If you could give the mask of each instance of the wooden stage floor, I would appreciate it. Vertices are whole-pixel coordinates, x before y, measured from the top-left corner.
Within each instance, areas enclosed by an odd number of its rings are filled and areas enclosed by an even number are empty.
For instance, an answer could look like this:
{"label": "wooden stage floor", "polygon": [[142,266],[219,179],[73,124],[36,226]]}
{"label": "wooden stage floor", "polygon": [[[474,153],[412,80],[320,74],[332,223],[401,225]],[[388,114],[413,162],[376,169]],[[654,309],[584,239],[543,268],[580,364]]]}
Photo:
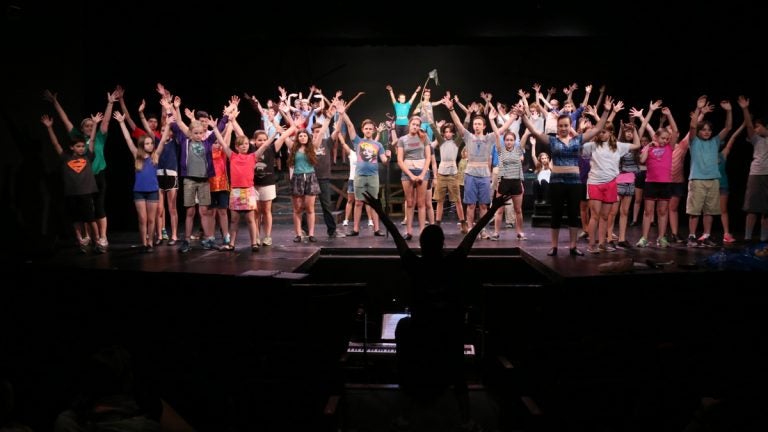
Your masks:
{"label": "wooden stage floor", "polygon": [[[274,275],[287,278],[300,278],[304,273],[311,272],[311,265],[319,256],[336,255],[364,258],[370,254],[396,256],[396,250],[391,237],[374,237],[371,228],[362,228],[359,237],[329,238],[325,235],[326,228],[322,222],[317,223],[316,243],[295,243],[292,226],[284,222],[275,225],[273,231],[273,245],[254,252],[250,250],[247,230],[241,226],[236,250],[228,252],[202,249],[198,240],[191,241],[192,251],[183,254],[178,252],[178,246],[158,245],[153,253],[142,253],[137,244],[136,232],[111,233],[109,253],[103,254],[90,253],[82,254],[75,246],[62,248],[51,256],[27,260],[27,264],[51,268],[105,269],[130,271],[198,273],[217,275],[252,275],[257,276]],[[561,229],[559,255],[553,258],[546,255],[550,248],[550,229],[526,227],[527,241],[516,240],[514,228],[502,229],[500,241],[477,239],[472,253],[479,256],[484,254],[519,256],[553,282],[589,277],[603,276],[599,268],[600,264],[632,257],[635,263],[632,275],[671,273],[698,273],[718,270],[709,264],[712,255],[724,252],[730,255],[739,254],[753,257],[756,265],[765,267],[765,259],[755,258],[750,252],[756,246],[741,243],[711,248],[688,248],[683,243],[664,249],[655,247],[622,249],[613,252],[590,254],[586,252],[587,242],[580,240],[577,247],[585,253],[584,257],[570,257],[567,244],[568,232]],[[456,221],[443,223],[446,234],[446,248],[453,248],[462,240]],[[640,238],[640,227],[630,227],[627,239],[633,244]],[[663,264],[661,268],[651,268],[645,264],[649,261]],[[418,236],[411,241],[414,248],[418,248]],[[341,233],[352,228],[339,226]],[[221,239],[217,234],[217,244],[221,244]]]}

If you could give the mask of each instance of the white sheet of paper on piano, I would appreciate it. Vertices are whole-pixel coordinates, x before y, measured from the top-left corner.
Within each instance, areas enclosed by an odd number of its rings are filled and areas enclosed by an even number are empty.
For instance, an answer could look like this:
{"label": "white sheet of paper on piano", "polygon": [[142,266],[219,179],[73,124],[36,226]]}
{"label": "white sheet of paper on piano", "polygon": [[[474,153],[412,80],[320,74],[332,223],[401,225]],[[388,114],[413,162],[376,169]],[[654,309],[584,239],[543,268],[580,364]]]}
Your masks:
{"label": "white sheet of paper on piano", "polygon": [[409,316],[409,314],[403,313],[398,313],[388,314],[384,313],[382,317],[381,340],[395,340],[395,330],[398,323],[402,318]]}

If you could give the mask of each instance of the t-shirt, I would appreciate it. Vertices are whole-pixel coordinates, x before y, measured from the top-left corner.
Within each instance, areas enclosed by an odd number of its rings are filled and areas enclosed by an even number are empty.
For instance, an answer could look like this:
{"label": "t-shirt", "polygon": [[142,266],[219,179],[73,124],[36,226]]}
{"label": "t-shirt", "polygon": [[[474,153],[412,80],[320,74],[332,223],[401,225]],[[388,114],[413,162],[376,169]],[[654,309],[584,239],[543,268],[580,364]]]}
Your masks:
{"label": "t-shirt", "polygon": [[403,160],[418,160],[426,158],[425,151],[425,147],[424,143],[418,135],[414,136],[409,134],[399,138],[397,142],[397,147],[403,149]]}
{"label": "t-shirt", "polygon": [[64,152],[60,155],[62,162],[62,173],[65,195],[69,196],[90,194],[98,191],[92,167],[93,154],[77,155],[72,153]]}
{"label": "t-shirt", "polygon": [[331,179],[331,155],[333,143],[333,140],[329,138],[325,138],[318,147],[315,148],[315,152],[317,157],[317,162],[315,166],[316,175],[318,179]]}
{"label": "t-shirt", "polygon": [[749,175],[768,175],[768,138],[756,134],[752,137],[751,142],[753,145],[753,160],[750,166],[750,170]]}
{"label": "t-shirt", "polygon": [[583,154],[591,154],[590,164],[590,168],[587,180],[587,184],[603,184],[613,181],[619,174],[619,166],[620,160],[625,154],[629,153],[630,143],[617,142],[617,148],[615,151],[611,149],[608,143],[603,143],[600,147],[594,142],[590,142],[582,145],[582,150]]}
{"label": "t-shirt", "polygon": [[[102,171],[106,169],[106,162],[104,156],[104,146],[107,138],[107,134],[103,133],[98,125],[93,126],[97,127],[94,139],[94,147],[93,151],[94,155],[92,165],[92,170],[94,175],[98,174]],[[90,148],[89,143],[90,138],[84,136],[82,132],[78,129],[73,127],[68,134],[75,139],[84,139],[86,142],[86,149]]]}
{"label": "t-shirt", "polygon": [[274,171],[276,152],[273,144],[269,144],[270,148],[266,149],[256,163],[253,175],[254,175],[254,186],[270,186],[276,184],[276,179]]}
{"label": "t-shirt", "polygon": [[697,136],[692,137],[690,141],[691,167],[689,178],[691,180],[696,180],[719,179],[720,175],[718,168],[718,155],[721,141],[718,135],[713,135],[709,140],[703,140]]}
{"label": "t-shirt", "polygon": [[378,167],[379,155],[384,152],[384,148],[381,143],[372,139],[367,139],[356,136],[352,141],[355,151],[357,159],[356,175],[361,176],[369,176],[378,175]]}
{"label": "t-shirt", "polygon": [[233,188],[245,188],[254,186],[254,171],[257,163],[256,158],[256,153],[241,154],[233,152],[230,156],[230,166],[231,184]]}

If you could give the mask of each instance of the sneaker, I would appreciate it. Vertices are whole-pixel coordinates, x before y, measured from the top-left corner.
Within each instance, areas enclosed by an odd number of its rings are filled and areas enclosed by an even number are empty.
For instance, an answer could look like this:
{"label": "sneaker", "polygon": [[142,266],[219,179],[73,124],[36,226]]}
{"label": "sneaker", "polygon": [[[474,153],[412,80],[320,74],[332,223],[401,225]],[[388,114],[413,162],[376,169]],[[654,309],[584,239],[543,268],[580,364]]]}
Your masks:
{"label": "sneaker", "polygon": [[519,240],[522,241],[527,240],[527,238],[525,234],[523,233],[518,233],[516,237],[518,241]]}
{"label": "sneaker", "polygon": [[230,244],[231,236],[228,234],[223,237],[223,244]]}
{"label": "sneaker", "polygon": [[704,247],[714,247],[719,246],[710,238],[712,237],[708,235],[705,237],[703,236],[699,238],[699,244]]}
{"label": "sneaker", "polygon": [[333,233],[329,234],[329,238],[343,238],[347,236],[345,234],[338,231],[334,231]]}
{"label": "sneaker", "polygon": [[699,247],[700,245],[695,236],[691,235],[689,235],[687,239],[687,247]]}
{"label": "sneaker", "polygon": [[670,246],[670,244],[666,237],[662,237],[658,239],[657,240],[657,247],[662,248],[669,248]]}
{"label": "sneaker", "polygon": [[344,219],[342,225],[343,226],[347,226],[349,225],[349,221],[346,219]]}
{"label": "sneaker", "polygon": [[402,226],[406,225],[407,220],[405,219],[404,219],[400,222],[400,226],[401,224]]}
{"label": "sneaker", "polygon": [[106,239],[102,238],[102,239],[97,240],[94,245],[94,248],[95,252],[100,253],[106,253],[108,249],[108,243]]}
{"label": "sneaker", "polygon": [[92,240],[88,237],[83,237],[85,238],[81,238],[78,242],[78,245],[81,253],[86,253],[88,252],[88,248]]}
{"label": "sneaker", "polygon": [[494,241],[499,241],[500,239],[500,234],[497,232],[495,232],[489,236],[489,240]]}
{"label": "sneaker", "polygon": [[726,243],[732,243],[736,241],[734,237],[729,233],[726,233],[723,237],[723,242]]}
{"label": "sneaker", "polygon": [[485,228],[481,230],[480,234],[480,238],[483,239],[489,239],[490,237],[490,236]]}
{"label": "sneaker", "polygon": [[165,228],[162,228],[161,233],[161,239],[164,241],[168,241],[169,239],[169,237]]}
{"label": "sneaker", "polygon": [[600,245],[598,246],[600,251],[608,252],[612,252],[616,251],[616,248],[610,243],[605,243],[607,244]]}
{"label": "sneaker", "polygon": [[511,228],[509,229],[515,228],[515,224],[514,223],[510,223],[508,221],[505,225],[505,228]]}
{"label": "sneaker", "polygon": [[636,247],[642,248],[647,247],[649,243],[647,239],[645,237],[641,237],[636,244]]}
{"label": "sneaker", "polygon": [[630,249],[631,247],[631,246],[628,241],[624,240],[617,243],[617,246],[624,249]]}
{"label": "sneaker", "polygon": [[587,240],[589,239],[589,235],[587,232],[583,231],[581,231],[578,236],[578,239],[581,240]]}
{"label": "sneaker", "polygon": [[265,237],[262,242],[263,246],[271,246],[272,244],[272,238],[270,237]]}
{"label": "sneaker", "polygon": [[586,248],[586,252],[592,254],[598,254],[600,253],[600,249],[599,246],[589,246]]}
{"label": "sneaker", "polygon": [[373,227],[374,225],[373,221],[372,220],[368,220],[368,227]]}
{"label": "sneaker", "polygon": [[191,250],[190,245],[188,240],[183,240],[178,250],[180,254],[181,253],[187,253]]}
{"label": "sneaker", "polygon": [[213,238],[208,238],[210,239],[205,239],[201,241],[201,245],[204,249],[208,250],[216,248],[215,247]]}

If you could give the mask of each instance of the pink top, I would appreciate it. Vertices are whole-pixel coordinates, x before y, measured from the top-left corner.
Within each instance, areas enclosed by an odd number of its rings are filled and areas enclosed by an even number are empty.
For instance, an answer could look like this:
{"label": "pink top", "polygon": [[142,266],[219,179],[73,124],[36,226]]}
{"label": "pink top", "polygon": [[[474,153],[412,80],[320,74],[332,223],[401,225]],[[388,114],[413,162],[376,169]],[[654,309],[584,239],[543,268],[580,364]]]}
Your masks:
{"label": "pink top", "polygon": [[646,160],[647,169],[646,182],[663,183],[667,183],[671,182],[672,177],[671,173],[672,169],[672,148],[668,145],[661,147],[656,146],[656,142],[647,147],[648,156]]}
{"label": "pink top", "polygon": [[256,157],[256,153],[243,154],[232,152],[230,158],[230,166],[231,184],[233,188],[246,188],[254,186],[254,173],[257,161]]}

